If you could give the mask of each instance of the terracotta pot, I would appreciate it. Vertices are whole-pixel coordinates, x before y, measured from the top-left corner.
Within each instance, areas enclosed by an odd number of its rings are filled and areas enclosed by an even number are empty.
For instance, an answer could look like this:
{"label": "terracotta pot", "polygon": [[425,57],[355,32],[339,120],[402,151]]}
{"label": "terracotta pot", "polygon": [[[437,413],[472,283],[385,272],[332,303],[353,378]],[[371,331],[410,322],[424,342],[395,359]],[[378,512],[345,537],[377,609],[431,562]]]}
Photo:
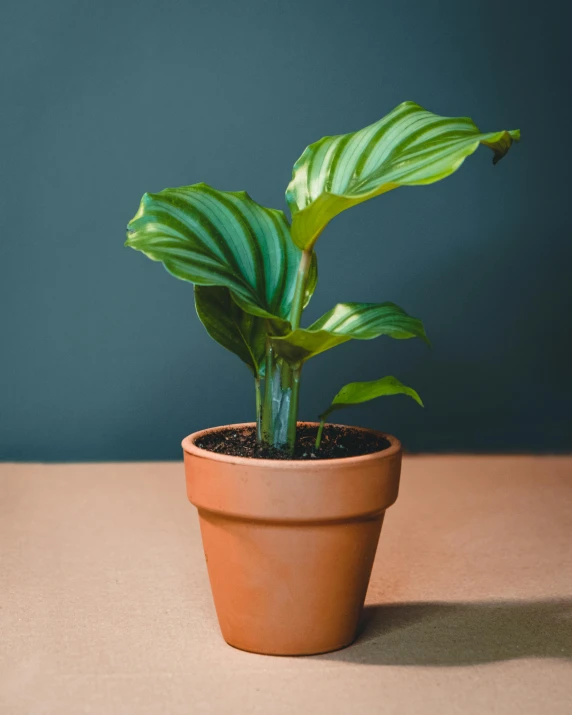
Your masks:
{"label": "terracotta pot", "polygon": [[[223,637],[231,645],[242,650],[275,655],[305,655],[327,652],[345,647],[354,640],[367,589],[385,511],[397,499],[401,461],[401,444],[393,436],[383,434],[391,447],[376,453],[355,457],[316,461],[284,461],[244,458],[218,454],[197,447],[195,441],[204,434],[229,428],[221,427],[194,433],[183,440],[188,499],[198,508],[203,543],[214,601]],[[231,425],[236,429],[248,425]]]}

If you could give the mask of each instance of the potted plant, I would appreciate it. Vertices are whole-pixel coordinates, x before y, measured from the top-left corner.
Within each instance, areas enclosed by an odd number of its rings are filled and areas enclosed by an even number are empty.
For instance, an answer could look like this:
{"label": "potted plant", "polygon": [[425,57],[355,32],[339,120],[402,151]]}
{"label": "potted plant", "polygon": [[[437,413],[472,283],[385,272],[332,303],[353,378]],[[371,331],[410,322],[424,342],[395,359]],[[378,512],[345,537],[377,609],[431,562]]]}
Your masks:
{"label": "potted plant", "polygon": [[395,188],[433,183],[452,174],[482,143],[493,150],[496,164],[519,137],[519,130],[481,133],[470,118],[446,118],[431,113],[414,103],[405,101],[376,123],[354,133],[326,137],[308,147],[296,163],[286,195],[292,222],[280,211],[260,206],[247,193],[219,191],[203,183],[143,195],[138,212],[128,226],[127,245],[160,262],[175,277],[193,283],[197,314],[212,338],[241,358],[253,374],[256,400],[256,422],[202,430],[183,439],[188,498],[198,508],[203,542],[215,605],[223,636],[229,644],[244,650],[270,654],[310,654],[340,649],[353,641],[365,596],[385,511],[397,498],[402,448],[395,437],[370,430],[324,424],[331,411],[385,395],[406,394],[422,404],[417,393],[393,377],[345,385],[315,423],[298,423],[298,400],[301,372],[306,361],[351,339],[367,340],[384,335],[398,339],[427,338],[421,321],[393,303],[339,303],[307,328],[301,326],[301,316],[317,285],[316,243],[329,222],[342,211]]}

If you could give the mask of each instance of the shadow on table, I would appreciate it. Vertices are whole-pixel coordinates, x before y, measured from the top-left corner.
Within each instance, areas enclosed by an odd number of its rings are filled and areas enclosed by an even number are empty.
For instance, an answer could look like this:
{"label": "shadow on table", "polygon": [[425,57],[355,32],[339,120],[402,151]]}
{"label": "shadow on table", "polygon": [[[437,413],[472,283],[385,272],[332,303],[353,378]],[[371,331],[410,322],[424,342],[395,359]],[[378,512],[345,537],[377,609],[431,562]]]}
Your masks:
{"label": "shadow on table", "polygon": [[447,666],[470,665],[526,657],[572,659],[572,599],[527,602],[519,601],[460,603],[426,602],[369,606],[365,608],[359,635],[353,645],[341,651],[320,656],[325,659],[377,665],[416,665]]}

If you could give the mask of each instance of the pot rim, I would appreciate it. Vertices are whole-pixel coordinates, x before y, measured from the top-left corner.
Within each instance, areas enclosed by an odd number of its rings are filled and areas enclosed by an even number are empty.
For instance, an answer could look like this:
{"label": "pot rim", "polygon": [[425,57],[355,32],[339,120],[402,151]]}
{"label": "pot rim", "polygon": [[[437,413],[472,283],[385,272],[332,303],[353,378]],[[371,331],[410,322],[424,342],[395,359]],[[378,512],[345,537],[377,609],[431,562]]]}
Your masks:
{"label": "pot rim", "polygon": [[[390,434],[368,428],[334,423],[327,423],[335,427],[348,427],[380,436],[387,440],[391,444],[386,449],[358,456],[316,460],[283,460],[243,457],[216,453],[196,446],[196,440],[207,434],[232,428],[255,427],[256,422],[247,422],[219,426],[203,429],[190,434],[183,439],[181,445],[185,453],[197,457],[219,462],[248,466],[288,469],[309,469],[313,471],[324,470],[343,465],[363,464],[371,461],[390,458],[401,451],[401,443],[397,438]],[[318,426],[319,422],[305,421],[299,421],[298,425],[311,426]]]}

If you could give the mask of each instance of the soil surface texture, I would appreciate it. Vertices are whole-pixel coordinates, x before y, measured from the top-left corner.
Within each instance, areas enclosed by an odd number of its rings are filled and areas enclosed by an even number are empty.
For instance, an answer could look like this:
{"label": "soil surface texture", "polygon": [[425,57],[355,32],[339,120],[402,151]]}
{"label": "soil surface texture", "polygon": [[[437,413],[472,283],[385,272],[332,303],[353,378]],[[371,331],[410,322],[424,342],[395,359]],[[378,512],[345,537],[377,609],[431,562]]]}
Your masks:
{"label": "soil surface texture", "polygon": [[387,440],[374,434],[350,427],[325,424],[320,447],[317,451],[314,446],[317,430],[315,426],[298,426],[294,455],[292,456],[277,448],[267,447],[257,444],[254,426],[237,429],[231,428],[214,432],[200,438],[196,442],[198,447],[216,453],[249,458],[283,460],[291,459],[298,460],[319,460],[359,456],[385,450],[391,445]]}

